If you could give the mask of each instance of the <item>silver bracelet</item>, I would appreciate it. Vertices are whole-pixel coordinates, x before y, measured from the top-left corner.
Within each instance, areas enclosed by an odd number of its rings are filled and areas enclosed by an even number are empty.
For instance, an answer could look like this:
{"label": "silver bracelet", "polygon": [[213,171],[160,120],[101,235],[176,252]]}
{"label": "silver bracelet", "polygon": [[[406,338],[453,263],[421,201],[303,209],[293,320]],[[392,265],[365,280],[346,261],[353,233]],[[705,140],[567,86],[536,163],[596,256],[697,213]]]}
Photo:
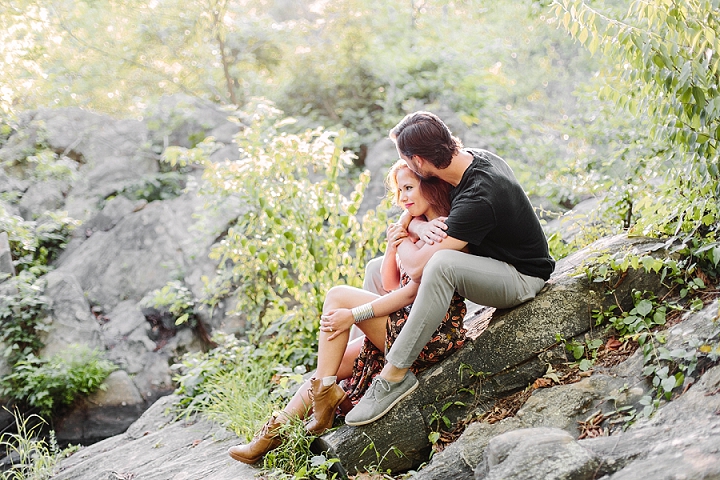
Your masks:
{"label": "silver bracelet", "polygon": [[375,315],[371,303],[366,303],[366,304],[350,309],[354,319],[354,323],[357,324],[361,322],[374,317]]}

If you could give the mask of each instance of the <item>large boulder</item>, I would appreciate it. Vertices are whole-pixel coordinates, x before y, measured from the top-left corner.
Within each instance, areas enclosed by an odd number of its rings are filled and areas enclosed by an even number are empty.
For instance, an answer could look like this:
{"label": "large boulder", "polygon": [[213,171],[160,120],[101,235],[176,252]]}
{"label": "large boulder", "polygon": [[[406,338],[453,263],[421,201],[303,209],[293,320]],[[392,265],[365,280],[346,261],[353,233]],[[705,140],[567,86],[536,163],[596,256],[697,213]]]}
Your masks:
{"label": "large boulder", "polygon": [[109,195],[138,180],[144,175],[158,171],[157,155],[148,150],[149,133],[145,123],[135,120],[118,120],[77,108],[69,107],[57,109],[42,109],[22,115],[18,127],[19,133],[10,137],[8,143],[0,153],[0,157],[18,161],[39,146],[46,146],[61,156],[60,161],[68,163],[72,176],[72,183],[53,179],[31,186],[20,201],[24,218],[31,218],[49,210],[62,208],[73,218],[84,221],[97,211],[102,200]]}
{"label": "large boulder", "polygon": [[[535,299],[512,309],[494,312],[488,328],[478,333],[471,318],[466,319],[471,336],[463,348],[444,361],[419,375],[420,386],[383,418],[366,426],[356,427],[344,426],[318,439],[322,446],[338,457],[348,472],[361,471],[381,459],[380,468],[398,471],[414,468],[427,460],[431,447],[428,435],[438,427],[439,414],[454,422],[478,409],[488,408],[497,399],[524,388],[547,372],[548,364],[567,361],[555,335],[559,334],[568,339],[583,335],[595,325],[590,313],[607,301],[581,270],[582,263],[599,253],[631,250],[639,254],[662,254],[661,244],[657,240],[616,236],[598,242],[559,262],[555,272],[546,286]],[[636,273],[630,273],[616,290],[616,298],[625,306],[630,305],[632,288],[663,291],[659,276]],[[390,451],[399,451],[403,455],[394,455]],[[367,448],[372,443],[374,449]]]}
{"label": "large boulder", "polygon": [[[718,478],[720,474],[720,415],[720,366],[709,366],[697,372],[695,382],[670,402],[663,402],[654,417],[627,425],[622,419],[624,407],[641,408],[639,400],[653,388],[642,374],[643,364],[641,352],[637,352],[623,362],[611,367],[596,368],[580,381],[572,384],[536,389],[518,413],[495,423],[472,422],[459,439],[434,456],[428,464],[413,474],[413,478],[443,480],[454,478],[503,479],[551,478],[558,479],[601,478],[615,479],[656,478]],[[61,462],[57,480],[88,480],[131,477],[153,479],[179,478],[256,479],[260,469],[231,460],[226,451],[228,447],[241,441],[234,435],[200,417],[175,421],[172,408],[179,398],[168,396],[162,398],[125,432],[83,449]],[[700,312],[690,314],[667,332],[667,348],[676,349],[717,337],[717,320],[720,316],[720,301],[716,300]],[[415,423],[409,427],[396,423],[385,425],[394,448],[417,448],[426,430],[417,406],[404,402],[398,407],[405,411],[396,417]],[[387,444],[376,444],[369,465],[378,468],[378,459],[397,457]],[[611,239],[602,244],[640,249],[652,248],[652,242]],[[359,429],[354,429],[358,443],[368,447],[371,440],[383,440],[383,436],[368,437]],[[457,374],[443,363],[444,372],[434,374],[433,381],[442,382],[445,376],[456,379]],[[559,310],[551,303],[547,317]],[[595,435],[588,435],[587,427],[597,427]],[[578,434],[582,424],[585,435]],[[425,398],[412,395],[415,401]],[[597,424],[592,419],[602,418]]]}
{"label": "large boulder", "polygon": [[[628,412],[643,410],[642,398],[654,389],[644,374],[642,353],[638,351],[629,358],[616,366],[595,369],[589,377],[575,383],[536,390],[514,417],[506,418],[496,423],[477,422],[471,424],[457,441],[433,457],[432,461],[415,476],[420,480],[455,478],[471,478],[474,473],[478,479],[494,478],[527,479],[526,457],[519,453],[524,450],[530,451],[543,443],[539,428],[561,429],[568,437],[562,442],[574,444],[571,450],[562,447],[565,452],[575,452],[564,466],[575,465],[579,470],[573,476],[563,476],[566,472],[553,464],[558,452],[536,463],[537,471],[558,473],[543,474],[541,478],[584,478],[585,467],[592,468],[596,479],[608,474],[615,478],[712,478],[717,474],[720,456],[716,447],[720,442],[720,393],[720,367],[709,368],[696,379],[689,381],[687,391],[671,402],[664,403],[650,420],[638,420],[627,428]],[[718,337],[716,319],[720,317],[720,302],[715,301],[700,312],[691,315],[667,331],[667,349],[686,349],[691,345]],[[499,458],[498,450],[509,453]]]}
{"label": "large boulder", "polygon": [[[77,344],[100,350],[121,369],[125,382],[110,379],[104,387],[108,395],[135,390],[139,402],[126,402],[119,417],[112,410],[119,407],[112,402],[94,402],[91,414],[88,402],[81,401],[57,422],[59,436],[71,443],[88,443],[125,429],[150,403],[173,390],[170,366],[185,352],[199,350],[205,346],[188,327],[177,327],[172,320],[159,325],[153,316],[147,315],[142,302],[170,281],[180,281],[190,288],[196,297],[202,297],[203,277],[213,277],[216,265],[208,256],[211,247],[241,212],[240,202],[230,198],[210,209],[209,197],[199,192],[201,171],[171,174],[184,190],[161,195],[132,196],[139,186],[160,185],[160,151],[170,145],[192,146],[208,134],[226,145],[212,156],[217,161],[239,155],[232,137],[241,127],[214,105],[181,97],[163,99],[146,120],[121,120],[75,108],[43,109],[22,114],[16,130],[0,148],[0,192],[7,193],[0,206],[11,214],[33,220],[48,211],[64,213],[82,222],[45,279],[49,308],[42,357],[48,357]],[[27,159],[44,148],[56,153],[57,174],[48,176]],[[202,326],[210,330],[225,328],[224,306],[199,311]],[[12,260],[0,241],[0,269],[12,274]],[[92,418],[93,427],[79,428],[77,421]],[[230,324],[233,334],[243,330],[242,322]]]}
{"label": "large boulder", "polygon": [[140,394],[133,381],[125,371],[118,370],[110,374],[104,383],[104,388],[87,397],[78,401],[70,413],[60,418],[55,426],[58,441],[62,443],[85,444],[91,444],[98,441],[124,432],[147,408],[146,401]]}
{"label": "large boulder", "polygon": [[50,324],[47,332],[43,339],[45,346],[41,353],[44,358],[63,352],[70,346],[76,344],[84,345],[92,349],[103,349],[100,332],[100,326],[91,312],[90,306],[82,287],[76,276],[71,273],[56,270],[49,273],[46,277],[46,285],[45,294],[50,300]]}
{"label": "large boulder", "polygon": [[185,418],[177,420],[172,408],[178,397],[170,395],[160,399],[123,433],[109,438],[83,449],[61,462],[59,473],[52,477],[56,480],[95,480],[141,478],[145,480],[190,479],[234,480],[251,480],[257,478],[257,469],[233,460],[227,455],[227,449],[237,441],[235,436],[220,426],[200,418]]}

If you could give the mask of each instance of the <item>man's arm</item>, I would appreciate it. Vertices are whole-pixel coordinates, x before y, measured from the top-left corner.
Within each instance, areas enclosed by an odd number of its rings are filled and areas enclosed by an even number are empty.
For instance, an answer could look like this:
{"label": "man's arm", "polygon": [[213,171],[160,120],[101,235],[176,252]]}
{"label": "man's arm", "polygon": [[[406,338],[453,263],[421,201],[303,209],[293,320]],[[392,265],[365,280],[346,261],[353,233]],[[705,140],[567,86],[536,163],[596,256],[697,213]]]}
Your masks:
{"label": "man's arm", "polygon": [[413,218],[407,228],[409,234],[413,241],[421,240],[427,244],[431,245],[436,242],[442,242],[447,236],[445,231],[447,228],[445,221],[448,217],[438,217],[430,221],[427,221],[422,218]]}
{"label": "man's arm", "polygon": [[468,243],[453,237],[447,236],[442,242],[430,244],[419,242],[416,244],[408,239],[404,239],[397,248],[398,255],[405,271],[412,280],[419,283],[425,266],[435,252],[442,249],[463,250]]}

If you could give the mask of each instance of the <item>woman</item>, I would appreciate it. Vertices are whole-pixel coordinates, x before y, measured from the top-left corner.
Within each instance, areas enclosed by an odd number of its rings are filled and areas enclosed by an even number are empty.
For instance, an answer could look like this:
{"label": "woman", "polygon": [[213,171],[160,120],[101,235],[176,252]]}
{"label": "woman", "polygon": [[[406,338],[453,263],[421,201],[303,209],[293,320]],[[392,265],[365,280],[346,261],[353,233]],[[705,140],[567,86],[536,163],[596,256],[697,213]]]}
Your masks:
{"label": "woman", "polygon": [[[388,243],[381,268],[383,287],[391,293],[382,296],[357,288],[346,286],[333,287],[326,296],[321,317],[318,352],[318,366],[314,376],[301,386],[281,413],[272,417],[250,443],[230,448],[228,452],[233,459],[249,464],[256,463],[264,455],[282,442],[277,433],[282,424],[293,416],[306,417],[309,405],[314,416],[305,427],[310,434],[319,435],[332,426],[336,410],[340,408],[345,414],[360,399],[372,380],[384,366],[383,351],[391,345],[402,327],[419,286],[406,275],[397,261],[396,248],[407,235],[407,227],[412,218],[422,216],[429,220],[446,215],[449,210],[449,184],[436,179],[421,179],[410,170],[405,162],[400,159],[391,169],[387,177],[388,189],[393,193],[396,204],[405,210],[398,223],[390,225],[387,230]],[[418,371],[442,359],[463,345],[465,332],[461,325],[466,311],[464,301],[456,292],[445,320],[413,366],[414,371]],[[349,341],[350,329],[355,324],[365,336]],[[338,379],[348,379],[344,382],[345,390],[337,383]]]}

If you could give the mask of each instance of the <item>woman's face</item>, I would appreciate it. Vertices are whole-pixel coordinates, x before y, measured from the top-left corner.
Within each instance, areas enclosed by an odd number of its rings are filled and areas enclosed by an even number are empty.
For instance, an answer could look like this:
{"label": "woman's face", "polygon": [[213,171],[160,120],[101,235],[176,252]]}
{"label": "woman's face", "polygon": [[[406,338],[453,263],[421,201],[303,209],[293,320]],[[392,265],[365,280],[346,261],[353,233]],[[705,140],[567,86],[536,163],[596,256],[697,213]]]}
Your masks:
{"label": "woman's face", "polygon": [[420,187],[420,182],[417,176],[408,168],[400,168],[397,173],[398,195],[399,205],[409,211],[412,216],[418,216],[425,215],[430,207],[429,203],[422,194]]}

